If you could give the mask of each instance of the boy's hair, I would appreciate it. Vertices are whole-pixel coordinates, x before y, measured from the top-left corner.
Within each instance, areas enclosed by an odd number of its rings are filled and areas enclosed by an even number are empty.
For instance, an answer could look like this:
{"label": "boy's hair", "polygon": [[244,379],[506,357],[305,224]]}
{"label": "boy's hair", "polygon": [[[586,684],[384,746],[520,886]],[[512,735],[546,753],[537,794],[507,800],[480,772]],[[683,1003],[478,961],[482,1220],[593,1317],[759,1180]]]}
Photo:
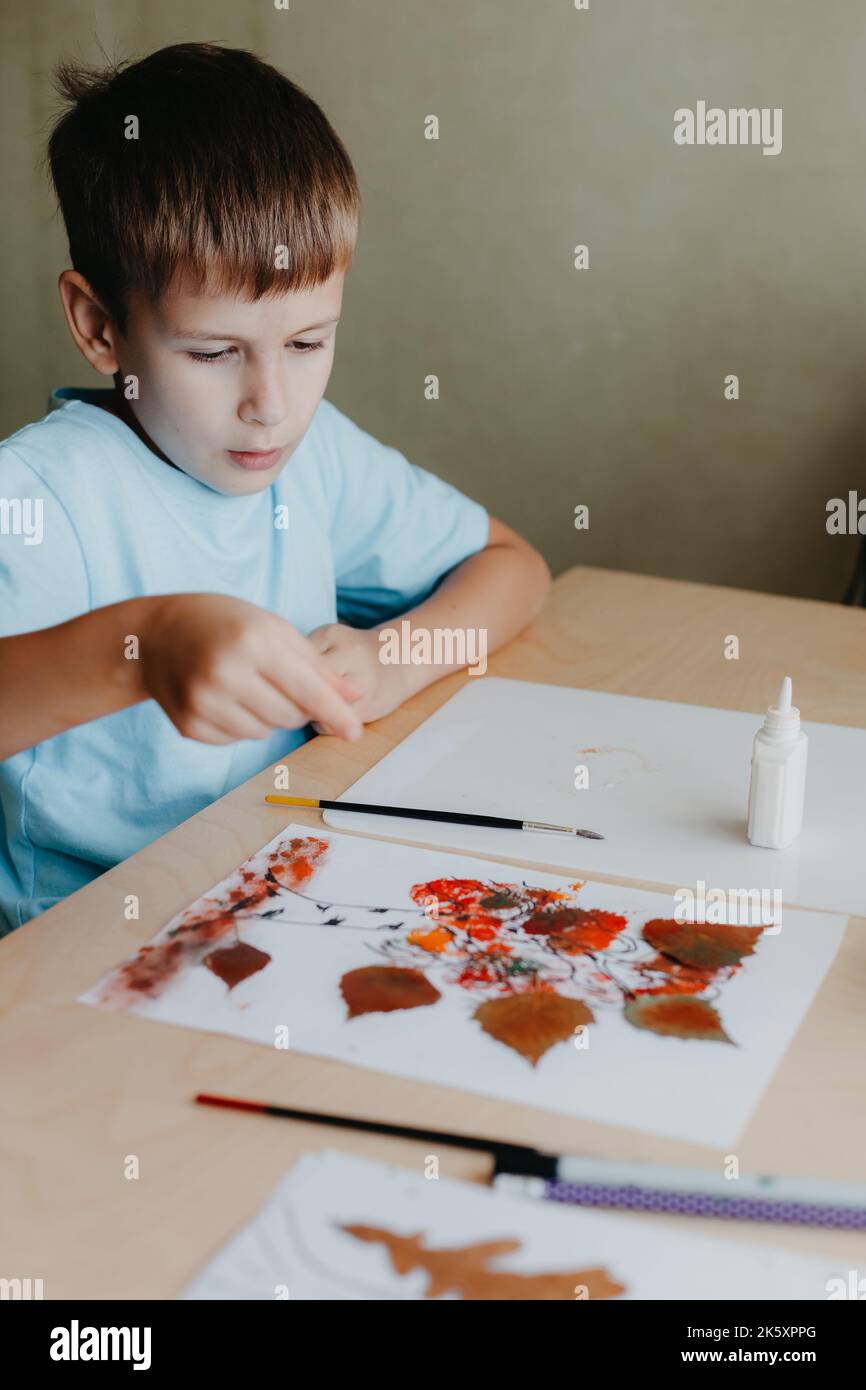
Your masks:
{"label": "boy's hair", "polygon": [[119,63],[102,70],[64,62],[56,72],[56,88],[69,104],[53,128],[48,147],[50,169],[68,235],[71,260],[125,334],[129,291],[140,290],[154,303],[179,271],[190,276],[195,285],[256,298],[266,294],[312,289],[351,262],[359,227],[361,204],[357,180],[348,153],[318,105],[294,83],[250,52],[203,43],[169,45],[136,63]]}

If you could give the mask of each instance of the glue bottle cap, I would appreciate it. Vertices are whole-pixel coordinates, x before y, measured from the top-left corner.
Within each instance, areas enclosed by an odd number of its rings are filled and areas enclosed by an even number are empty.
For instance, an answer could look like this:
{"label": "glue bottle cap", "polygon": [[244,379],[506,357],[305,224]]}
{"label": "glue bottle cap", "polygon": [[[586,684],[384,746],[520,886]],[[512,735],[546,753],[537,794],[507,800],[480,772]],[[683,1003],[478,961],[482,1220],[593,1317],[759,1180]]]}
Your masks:
{"label": "glue bottle cap", "polygon": [[765,731],[776,734],[789,736],[798,732],[800,723],[800,710],[792,704],[792,681],[790,676],[785,676],[782,681],[776,703],[768,708],[764,726]]}

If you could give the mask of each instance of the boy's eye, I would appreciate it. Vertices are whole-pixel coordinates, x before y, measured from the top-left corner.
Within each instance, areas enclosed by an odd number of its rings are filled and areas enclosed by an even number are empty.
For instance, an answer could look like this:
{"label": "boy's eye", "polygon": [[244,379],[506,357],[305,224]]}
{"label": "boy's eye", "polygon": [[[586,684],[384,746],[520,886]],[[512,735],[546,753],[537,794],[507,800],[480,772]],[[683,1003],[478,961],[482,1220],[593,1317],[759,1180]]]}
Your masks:
{"label": "boy's eye", "polygon": [[189,351],[188,356],[194,360],[206,363],[211,363],[226,360],[234,349],[228,348],[217,352],[211,353],[193,351]]}
{"label": "boy's eye", "polygon": [[[188,356],[197,362],[212,363],[223,361],[229,358],[233,352],[234,348],[228,348],[213,353],[189,351]],[[292,341],[291,346],[301,354],[307,353],[324,347],[324,340],[310,342],[302,340]]]}

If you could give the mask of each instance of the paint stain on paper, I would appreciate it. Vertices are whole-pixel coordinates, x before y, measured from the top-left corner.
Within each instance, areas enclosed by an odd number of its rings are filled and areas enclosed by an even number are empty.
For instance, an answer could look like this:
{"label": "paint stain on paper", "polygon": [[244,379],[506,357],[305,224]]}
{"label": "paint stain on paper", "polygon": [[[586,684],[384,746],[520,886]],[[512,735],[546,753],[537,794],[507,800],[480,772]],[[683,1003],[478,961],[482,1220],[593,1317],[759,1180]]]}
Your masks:
{"label": "paint stain on paper", "polygon": [[651,765],[643,755],[630,748],[609,746],[598,746],[578,749],[576,754],[577,762],[588,769],[589,790],[603,790],[616,787],[636,776],[651,770]]}
{"label": "paint stain on paper", "polygon": [[702,993],[712,985],[716,977],[716,972],[709,969],[697,969],[684,965],[659,953],[645,964],[644,976],[651,982],[634,990],[635,996],[670,994],[689,994]]}
{"label": "paint stain on paper", "polygon": [[473,1016],[488,1035],[516,1051],[534,1066],[551,1047],[573,1035],[578,1026],[594,1022],[594,1014],[581,1000],[566,997],[549,990],[533,990],[489,1000],[478,1007]]}
{"label": "paint stain on paper", "polygon": [[522,1249],[521,1240],[509,1238],[487,1241],[461,1247],[428,1248],[424,1233],[406,1236],[381,1228],[358,1224],[341,1226],[342,1231],[360,1241],[384,1245],[393,1269],[402,1278],[418,1268],[427,1274],[428,1282],[424,1296],[433,1300],[451,1292],[466,1300],[577,1300],[613,1298],[625,1292],[625,1286],[613,1280],[606,1270],[601,1267],[526,1274],[491,1268],[491,1264]]}
{"label": "paint stain on paper", "polygon": [[430,982],[424,973],[416,969],[385,966],[370,966],[353,970],[343,975],[340,982],[340,989],[348,1008],[349,1019],[372,1012],[389,1012],[432,1005],[441,997],[440,993]]}
{"label": "paint stain on paper", "polygon": [[309,836],[294,838],[277,846],[265,856],[246,861],[226,883],[185,912],[164,938],[142,948],[110,976],[102,991],[102,1002],[114,1007],[132,1004],[140,997],[157,998],[184,968],[200,964],[215,943],[228,936],[237,935],[239,913],[255,908],[278,895],[281,887],[300,888],[312,877],[329,847],[328,841]]}
{"label": "paint stain on paper", "polygon": [[530,935],[546,935],[552,946],[570,955],[582,952],[601,951],[607,949],[615,936],[625,928],[627,920],[624,916],[599,909],[585,909],[573,907],[562,907],[551,910],[534,913],[523,923],[523,930]]}

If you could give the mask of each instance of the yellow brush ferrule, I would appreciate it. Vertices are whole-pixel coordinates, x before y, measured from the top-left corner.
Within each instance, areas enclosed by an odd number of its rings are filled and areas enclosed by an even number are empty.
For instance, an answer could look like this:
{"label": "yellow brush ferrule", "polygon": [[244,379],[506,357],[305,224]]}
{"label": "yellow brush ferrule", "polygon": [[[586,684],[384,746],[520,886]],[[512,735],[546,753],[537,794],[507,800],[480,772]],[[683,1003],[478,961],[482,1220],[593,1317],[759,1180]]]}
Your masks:
{"label": "yellow brush ferrule", "polygon": [[266,795],[265,799],[267,803],[275,804],[318,808],[320,804],[319,799],[299,797],[295,797],[275,795]]}

